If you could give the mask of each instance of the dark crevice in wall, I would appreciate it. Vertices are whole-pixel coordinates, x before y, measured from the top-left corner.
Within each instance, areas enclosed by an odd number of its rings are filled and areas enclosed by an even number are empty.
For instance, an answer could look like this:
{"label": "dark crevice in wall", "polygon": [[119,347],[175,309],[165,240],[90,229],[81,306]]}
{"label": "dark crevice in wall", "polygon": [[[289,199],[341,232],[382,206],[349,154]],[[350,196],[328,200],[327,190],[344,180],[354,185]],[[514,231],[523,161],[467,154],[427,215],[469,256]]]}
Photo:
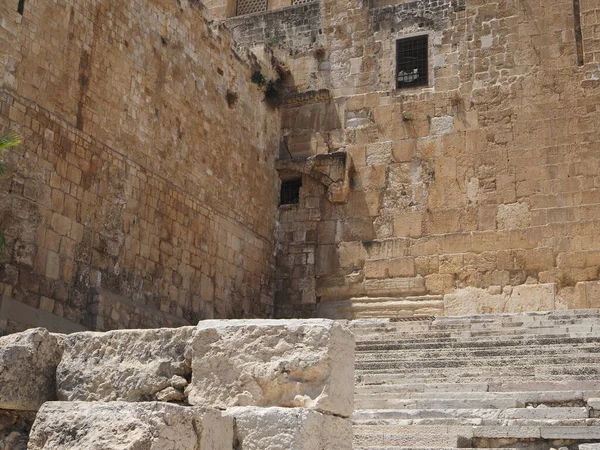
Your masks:
{"label": "dark crevice in wall", "polygon": [[18,5],[18,7],[17,12],[21,15],[25,14],[24,13],[25,0],[19,0]]}
{"label": "dark crevice in wall", "polygon": [[576,46],[577,58],[577,62],[578,66],[584,66],[584,55],[583,40],[581,24],[581,13],[580,0],[573,0],[574,16],[574,30]]}

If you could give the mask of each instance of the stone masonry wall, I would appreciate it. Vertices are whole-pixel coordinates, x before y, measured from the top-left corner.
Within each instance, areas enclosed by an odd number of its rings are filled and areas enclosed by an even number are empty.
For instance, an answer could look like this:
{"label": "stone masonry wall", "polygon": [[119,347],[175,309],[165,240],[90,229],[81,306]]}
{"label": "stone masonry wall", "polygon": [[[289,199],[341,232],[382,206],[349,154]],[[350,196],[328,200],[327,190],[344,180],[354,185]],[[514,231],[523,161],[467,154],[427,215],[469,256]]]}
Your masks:
{"label": "stone masonry wall", "polygon": [[[505,2],[417,0],[386,5],[326,0],[321,3],[321,39],[305,52],[274,51],[290,69],[299,91],[329,89],[332,98],[326,102],[288,107],[282,114],[285,153],[293,158],[346,149],[354,161],[349,200],[345,205],[322,200],[319,213],[308,219],[301,204],[295,218],[287,208],[279,216],[299,229],[309,229],[317,221],[316,264],[315,288],[312,301],[321,316],[352,317],[380,303],[383,315],[454,314],[597,307],[600,275],[600,186],[599,71],[597,29],[600,8],[594,0],[580,0],[584,64],[578,66],[573,0]],[[427,33],[429,37],[430,84],[425,88],[395,90],[396,39]],[[290,314],[302,314],[307,309],[305,292],[300,305],[285,305]],[[277,292],[277,298],[291,298],[293,292]],[[294,246],[303,245],[294,234]],[[277,245],[287,249],[288,240]]]}
{"label": "stone masonry wall", "polygon": [[[21,135],[24,143],[3,155],[9,172],[0,182],[0,228],[5,230],[8,244],[0,270],[0,295],[93,329],[179,325],[213,317],[270,316],[272,308],[273,241],[278,183],[274,163],[279,131],[279,116],[263,102],[263,94],[249,79],[257,63],[249,55],[235,52],[227,30],[210,27],[198,2],[81,0],[27,0],[23,16],[17,13],[17,0],[0,4],[0,71],[0,132],[10,128]],[[0,316],[0,331],[13,331],[31,324]]]}

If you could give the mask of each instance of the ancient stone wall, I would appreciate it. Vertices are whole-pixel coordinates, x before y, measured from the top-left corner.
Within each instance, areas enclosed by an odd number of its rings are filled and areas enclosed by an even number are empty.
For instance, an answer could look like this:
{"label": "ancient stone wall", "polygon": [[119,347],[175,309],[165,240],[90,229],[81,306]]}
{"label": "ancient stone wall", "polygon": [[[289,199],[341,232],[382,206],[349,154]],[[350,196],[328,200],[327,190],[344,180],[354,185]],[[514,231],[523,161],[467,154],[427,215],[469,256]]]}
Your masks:
{"label": "ancient stone wall", "polygon": [[[581,0],[581,42],[580,46],[573,0],[543,2],[413,1],[391,4],[325,1],[321,2],[321,37],[309,48],[300,52],[275,49],[276,55],[288,66],[299,91],[328,89],[332,97],[326,101],[287,107],[282,114],[282,157],[302,157],[344,149],[352,156],[354,166],[348,203],[336,205],[324,199],[311,219],[306,213],[306,200],[280,210],[280,221],[300,230],[318,228],[317,241],[302,241],[301,234],[280,234],[281,261],[286,261],[288,245],[315,247],[315,292],[302,291],[302,301],[284,307],[293,314],[304,314],[309,301],[324,316],[350,317],[378,304],[382,315],[431,315],[597,307],[600,256],[599,225],[600,114],[597,108],[600,92],[597,28],[598,2]],[[421,88],[395,89],[396,40],[426,33],[429,41],[429,85]],[[292,299],[293,290],[276,293],[278,299]],[[312,198],[312,186],[303,176],[310,192],[300,198]],[[289,265],[278,266],[278,275],[291,269]],[[254,18],[255,27],[261,29],[261,21]]]}
{"label": "ancient stone wall", "polygon": [[[3,154],[9,173],[0,183],[0,228],[6,231],[7,245],[0,271],[0,295],[24,305],[94,329],[178,325],[214,317],[270,316],[272,308],[273,241],[279,180],[274,167],[280,125],[278,115],[263,102],[263,93],[249,80],[258,63],[250,54],[235,51],[229,32],[220,27],[209,27],[202,5],[195,1],[176,2],[156,0],[129,2],[95,0],[25,1],[23,15],[18,13],[18,0],[9,0],[0,4],[0,132],[10,128],[21,135],[24,143]],[[13,317],[0,317],[0,331],[14,331],[28,325],[26,312]],[[270,66],[260,69],[269,75]]]}

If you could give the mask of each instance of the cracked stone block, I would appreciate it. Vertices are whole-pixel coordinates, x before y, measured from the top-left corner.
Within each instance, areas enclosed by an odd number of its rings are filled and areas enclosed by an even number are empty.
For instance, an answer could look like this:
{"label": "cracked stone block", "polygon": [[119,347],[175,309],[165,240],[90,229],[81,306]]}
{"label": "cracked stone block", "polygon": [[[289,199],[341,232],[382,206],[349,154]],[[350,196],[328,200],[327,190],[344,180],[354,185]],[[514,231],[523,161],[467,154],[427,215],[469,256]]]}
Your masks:
{"label": "cracked stone block", "polygon": [[213,320],[203,321],[198,324],[192,343],[192,382],[188,390],[190,404],[224,408],[236,406],[259,406],[304,407],[349,418],[353,411],[354,359],[354,338],[351,332],[338,323],[324,319],[306,320]]}
{"label": "cracked stone block", "polygon": [[159,402],[142,402],[138,403],[118,402],[47,402],[39,411],[31,431],[28,450],[121,450],[125,449],[146,450],[231,450],[233,439],[233,421],[217,410],[182,406]]}
{"label": "cracked stone block", "polygon": [[248,407],[234,407],[226,410],[225,415],[233,417],[234,421],[234,439],[239,450],[320,450],[324,449],[351,450],[353,434],[351,420],[324,414],[304,408],[286,408],[272,407],[268,408]]}
{"label": "cracked stone block", "polygon": [[61,357],[60,337],[49,332],[42,328],[36,328],[27,331],[6,336],[0,338],[0,409],[35,411],[45,402],[56,398],[56,388],[55,379],[56,369]]}
{"label": "cracked stone block", "polygon": [[57,370],[57,391],[59,400],[78,401],[152,401],[157,400],[179,402],[185,402],[184,391],[188,384],[191,372],[191,364],[188,349],[194,327],[183,327],[170,329],[118,330],[104,333],[90,332],[75,333],[65,337],[65,352]]}

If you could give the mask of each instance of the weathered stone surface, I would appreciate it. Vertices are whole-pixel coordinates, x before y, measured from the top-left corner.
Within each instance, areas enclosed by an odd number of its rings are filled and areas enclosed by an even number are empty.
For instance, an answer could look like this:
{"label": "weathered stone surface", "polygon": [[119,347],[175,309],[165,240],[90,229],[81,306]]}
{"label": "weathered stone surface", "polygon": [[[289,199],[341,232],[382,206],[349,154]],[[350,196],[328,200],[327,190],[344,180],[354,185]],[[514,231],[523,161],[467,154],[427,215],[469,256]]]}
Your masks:
{"label": "weathered stone surface", "polygon": [[238,450],[320,450],[324,449],[347,450],[352,449],[352,425],[350,420],[324,414],[302,408],[279,408],[235,407],[227,410],[225,414],[234,418],[235,424],[235,439],[239,443]]}
{"label": "weathered stone surface", "polygon": [[168,401],[182,401],[184,397],[183,393],[191,372],[190,356],[187,351],[194,327],[183,327],[171,329],[139,330],[121,330],[104,333],[86,332],[73,334],[66,337],[64,354],[57,371],[57,388],[59,400],[106,401],[122,400],[127,401],[146,401],[160,399]]}
{"label": "weathered stone surface", "polygon": [[338,323],[323,319],[309,320],[254,320],[204,321],[199,323],[193,338],[192,382],[189,391],[189,403],[196,405],[209,405],[217,407],[248,406],[261,406],[304,407],[348,417],[353,410],[354,336]]}
{"label": "weathered stone surface", "polygon": [[450,316],[476,314],[503,313],[514,313],[536,311],[549,311],[554,309],[556,293],[554,283],[542,284],[519,285],[497,293],[490,289],[483,289],[471,287],[459,289],[452,293],[444,296],[444,308],[445,314]]}
{"label": "weathered stone surface", "polygon": [[26,450],[30,430],[35,418],[35,412],[29,411],[12,411],[0,410],[0,450]]}
{"label": "weathered stone surface", "polygon": [[28,450],[63,450],[69,449],[86,450],[120,450],[124,449],[149,450],[231,450],[233,441],[233,425],[231,417],[224,417],[220,411],[210,409],[186,407],[158,402],[129,403],[123,402],[47,402],[39,411],[32,429]]}
{"label": "weathered stone surface", "polygon": [[25,332],[7,336],[0,338],[0,409],[27,410],[36,410],[46,401],[55,399],[55,374],[62,352],[58,336],[49,333],[46,329],[36,328]]}

